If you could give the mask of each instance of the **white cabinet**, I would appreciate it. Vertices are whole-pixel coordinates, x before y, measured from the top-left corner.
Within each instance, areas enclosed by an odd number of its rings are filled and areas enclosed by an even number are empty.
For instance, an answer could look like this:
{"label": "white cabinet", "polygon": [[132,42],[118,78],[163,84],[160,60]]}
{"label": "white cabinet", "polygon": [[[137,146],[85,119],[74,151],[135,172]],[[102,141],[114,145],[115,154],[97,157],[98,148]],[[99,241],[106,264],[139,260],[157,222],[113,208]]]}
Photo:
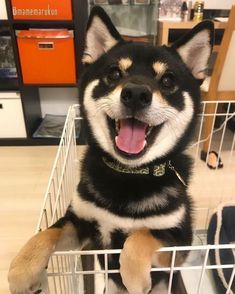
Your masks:
{"label": "white cabinet", "polygon": [[7,19],[7,13],[5,0],[0,0],[0,20],[3,19]]}
{"label": "white cabinet", "polygon": [[14,92],[0,92],[0,138],[26,138],[26,132],[24,119],[21,101],[20,96],[18,93]]}

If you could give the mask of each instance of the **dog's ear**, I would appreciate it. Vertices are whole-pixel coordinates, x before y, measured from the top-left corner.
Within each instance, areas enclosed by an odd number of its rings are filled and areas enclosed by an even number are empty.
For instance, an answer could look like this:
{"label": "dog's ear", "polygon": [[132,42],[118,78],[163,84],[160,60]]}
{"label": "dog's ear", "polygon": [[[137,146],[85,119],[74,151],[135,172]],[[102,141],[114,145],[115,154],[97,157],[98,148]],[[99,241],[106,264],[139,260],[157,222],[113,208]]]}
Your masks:
{"label": "dog's ear", "polygon": [[85,47],[84,54],[82,60],[84,64],[90,64],[97,60],[100,56],[106,52],[118,43],[122,39],[120,35],[114,26],[111,20],[104,10],[100,6],[95,6],[91,11],[87,27]]}
{"label": "dog's ear", "polygon": [[210,21],[203,21],[197,25],[189,32],[181,38],[175,42],[172,46],[178,53],[181,57],[184,62],[191,71],[193,75],[196,79],[204,79],[206,76],[206,72],[208,65],[208,61],[212,51],[214,39],[214,24]]}

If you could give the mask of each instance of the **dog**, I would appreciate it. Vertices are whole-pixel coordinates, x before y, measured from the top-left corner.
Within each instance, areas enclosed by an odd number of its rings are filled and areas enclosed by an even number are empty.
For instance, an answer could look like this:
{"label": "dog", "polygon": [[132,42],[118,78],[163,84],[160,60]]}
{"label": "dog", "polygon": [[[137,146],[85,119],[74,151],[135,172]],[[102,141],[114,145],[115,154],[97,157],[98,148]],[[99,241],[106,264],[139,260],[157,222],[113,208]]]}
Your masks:
{"label": "dog", "polygon": [[[85,69],[80,81],[79,92],[83,118],[87,126],[88,149],[82,161],[80,183],[68,209],[64,216],[48,229],[39,233],[30,239],[11,263],[8,277],[11,293],[40,293],[41,279],[52,253],[57,250],[90,248],[91,249],[122,249],[120,256],[116,255],[108,260],[109,268],[120,268],[120,274],[109,275],[108,293],[126,293],[137,294],[156,293],[160,284],[167,282],[168,274],[164,272],[150,275],[151,266],[169,266],[171,262],[171,253],[155,253],[157,249],[167,246],[176,246],[191,245],[192,233],[193,203],[187,191],[191,173],[192,161],[184,152],[191,139],[200,107],[200,83],[204,79],[213,43],[213,23],[206,21],[200,23],[188,33],[169,47],[165,46],[158,47],[148,44],[124,41],[102,8],[96,6],[91,12],[88,22],[85,48],[83,58]],[[185,260],[186,254],[176,255],[176,264],[180,264]],[[100,259],[101,266],[105,263]]]}

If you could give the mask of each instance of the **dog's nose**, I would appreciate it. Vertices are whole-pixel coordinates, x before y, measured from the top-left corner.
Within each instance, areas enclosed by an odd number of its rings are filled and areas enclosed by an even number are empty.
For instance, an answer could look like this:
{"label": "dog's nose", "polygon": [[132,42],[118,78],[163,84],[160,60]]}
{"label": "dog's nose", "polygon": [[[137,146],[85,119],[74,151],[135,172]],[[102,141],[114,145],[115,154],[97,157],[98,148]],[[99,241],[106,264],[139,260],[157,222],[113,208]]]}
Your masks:
{"label": "dog's nose", "polygon": [[125,106],[134,110],[140,110],[150,105],[152,101],[152,94],[148,87],[144,85],[140,85],[132,83],[128,83],[123,89],[121,93],[121,101]]}

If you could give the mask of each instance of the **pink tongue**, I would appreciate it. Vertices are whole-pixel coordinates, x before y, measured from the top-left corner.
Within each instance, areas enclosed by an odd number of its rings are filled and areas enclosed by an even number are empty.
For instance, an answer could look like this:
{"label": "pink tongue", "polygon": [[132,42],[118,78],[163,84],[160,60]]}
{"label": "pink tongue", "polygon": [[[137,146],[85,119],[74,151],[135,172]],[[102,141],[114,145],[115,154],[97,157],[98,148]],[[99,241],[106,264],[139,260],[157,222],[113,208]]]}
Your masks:
{"label": "pink tongue", "polygon": [[144,123],[132,118],[128,119],[124,119],[120,121],[120,130],[118,135],[115,139],[117,147],[121,150],[127,153],[132,154],[137,154],[141,152],[144,148],[146,143],[145,138],[145,131],[147,126],[148,125]]}

